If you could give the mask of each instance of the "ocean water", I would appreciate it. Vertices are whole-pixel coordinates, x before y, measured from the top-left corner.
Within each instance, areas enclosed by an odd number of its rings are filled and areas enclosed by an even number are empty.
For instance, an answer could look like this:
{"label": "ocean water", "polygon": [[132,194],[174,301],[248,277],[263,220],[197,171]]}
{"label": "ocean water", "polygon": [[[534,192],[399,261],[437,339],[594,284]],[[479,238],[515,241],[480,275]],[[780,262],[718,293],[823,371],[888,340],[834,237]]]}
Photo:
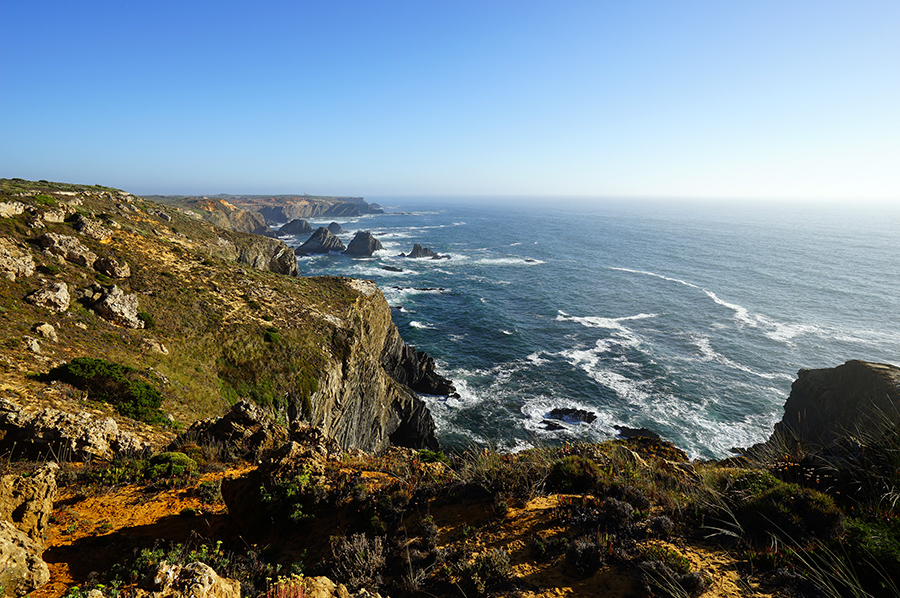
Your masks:
{"label": "ocean water", "polygon": [[[479,202],[379,198],[392,213],[340,220],[346,245],[356,230],[370,230],[386,247],[370,260],[336,255],[298,258],[302,275],[343,275],[374,280],[385,294],[404,340],[434,357],[441,373],[455,381],[459,398],[424,397],[436,421],[439,439],[447,445],[491,444],[512,451],[539,443],[607,439],[616,435],[615,425],[650,428],[698,458],[724,458],[731,447],[752,445],[769,437],[799,369],[837,366],[850,358],[900,364],[900,211],[883,207],[861,208],[649,202]],[[561,422],[564,430],[545,430],[548,411],[557,407],[584,409],[598,414],[593,423]],[[418,242],[452,259],[414,260],[397,257],[411,249]],[[306,238],[282,237],[294,247]],[[384,271],[383,266],[402,268],[403,272]],[[314,227],[331,220],[312,220]]]}

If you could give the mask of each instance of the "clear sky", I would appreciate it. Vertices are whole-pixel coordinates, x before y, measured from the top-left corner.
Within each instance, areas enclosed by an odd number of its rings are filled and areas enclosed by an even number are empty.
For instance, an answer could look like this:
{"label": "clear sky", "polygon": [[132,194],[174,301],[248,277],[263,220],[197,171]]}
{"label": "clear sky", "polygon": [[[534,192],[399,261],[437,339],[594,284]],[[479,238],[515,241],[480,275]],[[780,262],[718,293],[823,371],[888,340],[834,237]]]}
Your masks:
{"label": "clear sky", "polygon": [[900,202],[900,3],[896,0],[618,0],[614,1],[444,0],[195,1],[0,0],[0,176],[110,185],[138,193],[297,193],[359,195],[494,195],[659,196],[837,199],[869,198]]}

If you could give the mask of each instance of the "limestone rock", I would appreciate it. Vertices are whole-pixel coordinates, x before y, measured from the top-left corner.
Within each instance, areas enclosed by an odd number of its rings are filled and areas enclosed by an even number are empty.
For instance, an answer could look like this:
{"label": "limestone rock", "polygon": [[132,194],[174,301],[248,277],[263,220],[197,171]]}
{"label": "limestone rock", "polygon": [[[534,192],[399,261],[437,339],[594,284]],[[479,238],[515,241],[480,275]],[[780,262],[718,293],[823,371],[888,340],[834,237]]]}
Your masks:
{"label": "limestone rock", "polygon": [[358,231],[348,246],[344,253],[356,257],[371,257],[375,251],[383,249],[382,244],[372,235],[370,231]]}
{"label": "limestone rock", "polygon": [[169,351],[164,344],[154,339],[147,338],[142,341],[142,346],[147,350],[152,353],[164,355],[168,355]]}
{"label": "limestone rock", "polygon": [[40,217],[46,222],[57,223],[62,223],[65,219],[67,215],[66,210],[60,209],[56,210],[48,210],[43,213]]}
{"label": "limestone rock", "polygon": [[76,230],[81,233],[94,239],[103,241],[112,238],[112,232],[98,222],[90,219],[83,215],[79,215],[75,218],[74,225]]}
{"label": "limestone rock", "polygon": [[138,297],[133,294],[127,294],[115,284],[110,287],[101,287],[101,297],[93,303],[92,308],[96,313],[106,320],[125,327],[139,329],[144,327],[144,323],[138,316]]}
{"label": "limestone rock", "polygon": [[40,344],[38,340],[34,338],[27,336],[23,338],[27,349],[32,352],[38,354],[42,352]]}
{"label": "limestone rock", "polygon": [[0,202],[0,218],[9,218],[23,213],[25,209],[25,205],[20,202],[15,201],[11,202]]}
{"label": "limestone rock", "polygon": [[300,219],[294,219],[284,225],[278,230],[279,234],[288,234],[292,235],[309,234],[313,232],[311,225],[306,220]]}
{"label": "limestone rock", "polygon": [[35,264],[31,256],[27,253],[21,250],[11,241],[4,237],[0,237],[0,275],[10,281],[15,281],[17,276],[24,277],[31,276],[35,270]]}
{"label": "limestone rock", "polygon": [[113,278],[127,278],[131,276],[131,271],[129,266],[126,262],[121,264],[113,258],[105,257],[96,260],[94,264],[94,269],[104,274]]}
{"label": "limestone rock", "polygon": [[97,258],[95,254],[77,240],[75,237],[48,232],[41,235],[38,239],[39,244],[52,254],[58,255],[73,263],[87,267],[92,267]]}
{"label": "limestone rock", "polygon": [[51,324],[47,323],[38,323],[32,329],[43,338],[54,342],[58,342],[58,336],[55,328]]}
{"label": "limestone rock", "polygon": [[126,455],[141,452],[148,446],[146,442],[126,431],[120,431],[113,418],[96,418],[86,413],[69,413],[49,408],[29,412],[10,400],[0,398],[0,454],[15,451],[14,458],[34,458],[48,454],[54,454],[61,457],[70,456],[74,459],[94,457],[110,460],[119,455]]}
{"label": "limestone rock", "polygon": [[55,463],[47,463],[29,476],[11,474],[0,477],[0,520],[9,522],[38,544],[43,545],[45,532],[52,512],[57,490],[56,473],[60,467]]}
{"label": "limestone rock", "polygon": [[25,296],[25,301],[44,308],[59,312],[63,312],[68,309],[70,302],[70,296],[68,286],[65,282],[57,282],[50,284],[45,288],[34,291]]}
{"label": "limestone rock", "polygon": [[188,439],[199,444],[218,444],[223,446],[236,457],[257,459],[284,445],[288,440],[288,431],[285,426],[277,424],[262,408],[251,402],[244,400],[237,403],[223,417],[200,420],[194,423],[170,445],[169,450],[175,450]]}
{"label": "limestone rock", "polygon": [[327,227],[330,232],[335,235],[341,234],[344,232],[341,226],[336,222],[331,222]]}
{"label": "limestone rock", "polygon": [[342,242],[332,233],[326,227],[319,227],[307,241],[297,248],[296,253],[301,255],[318,254],[322,254],[339,251],[344,251],[346,248]]}
{"label": "limestone rock", "polygon": [[146,585],[151,589],[137,588],[134,594],[136,598],[240,598],[240,582],[235,580],[220,577],[212,568],[202,562],[195,562],[185,565],[172,565],[163,560],[157,565],[156,570],[148,577]]}
{"label": "limestone rock", "polygon": [[6,595],[24,596],[43,586],[50,578],[49,568],[40,556],[42,549],[40,545],[25,534],[8,521],[0,520],[0,586],[5,588]]}

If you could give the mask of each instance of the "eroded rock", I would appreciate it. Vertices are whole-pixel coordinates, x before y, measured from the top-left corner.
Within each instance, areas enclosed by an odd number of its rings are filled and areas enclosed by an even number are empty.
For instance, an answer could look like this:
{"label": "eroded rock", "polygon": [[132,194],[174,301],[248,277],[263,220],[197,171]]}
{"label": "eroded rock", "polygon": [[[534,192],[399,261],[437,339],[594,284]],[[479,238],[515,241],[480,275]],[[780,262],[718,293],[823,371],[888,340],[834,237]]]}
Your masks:
{"label": "eroded rock", "polygon": [[6,238],[0,236],[0,275],[10,281],[15,281],[16,277],[24,277],[31,276],[35,270],[35,264],[30,254],[27,253],[18,248],[13,242]]}
{"label": "eroded rock", "polygon": [[308,240],[297,248],[296,253],[301,255],[318,254],[322,254],[331,252],[344,251],[346,248],[342,242],[331,232],[326,227],[319,227]]}
{"label": "eroded rock", "polygon": [[11,202],[0,202],[0,218],[9,218],[23,213],[25,209],[25,205],[20,202],[15,201]]}
{"label": "eroded rock", "polygon": [[50,232],[42,234],[38,239],[38,243],[48,252],[55,255],[58,255],[71,262],[86,267],[92,267],[94,263],[97,259],[97,255],[91,251],[74,237]]}
{"label": "eroded rock", "polygon": [[235,405],[222,417],[200,420],[194,423],[170,445],[170,450],[175,450],[189,438],[198,444],[220,444],[236,457],[248,459],[257,459],[284,445],[288,440],[288,430],[285,426],[278,424],[259,406],[244,399]]}
{"label": "eroded rock", "polygon": [[149,589],[137,588],[134,594],[136,598],[240,598],[240,581],[220,577],[210,566],[200,562],[195,562],[185,565],[173,565],[163,561],[158,564],[155,571],[148,577],[146,585]]}
{"label": "eroded rock", "polygon": [[32,329],[43,338],[54,342],[58,342],[58,337],[55,327],[48,323],[38,323]]}
{"label": "eroded rock", "polygon": [[50,578],[50,573],[47,564],[41,559],[42,547],[35,541],[8,521],[0,520],[0,587],[4,587],[6,595],[24,596],[43,586]]}
{"label": "eroded rock", "polygon": [[[93,303],[92,308],[97,314],[108,321],[125,327],[137,329],[144,328],[145,324],[138,316],[139,303],[136,295],[126,293],[115,284],[110,287],[100,287],[100,298]],[[95,287],[95,297],[97,291]]]}
{"label": "eroded rock", "polygon": [[60,467],[55,463],[47,463],[29,476],[13,474],[0,477],[0,520],[8,521],[41,546],[44,542],[44,534],[49,521],[57,491],[56,474]]}
{"label": "eroded rock", "polygon": [[348,246],[344,253],[356,257],[371,257],[375,251],[383,249],[382,244],[372,235],[370,231],[358,231]]}
{"label": "eroded rock", "polygon": [[131,276],[131,271],[129,265],[126,263],[120,263],[112,258],[104,257],[96,260],[94,264],[94,269],[104,274],[113,278],[127,278]]}
{"label": "eroded rock", "polygon": [[50,284],[43,289],[39,289],[30,293],[25,297],[25,301],[44,308],[59,312],[63,312],[67,310],[70,304],[70,296],[68,286],[65,282],[55,282]]}

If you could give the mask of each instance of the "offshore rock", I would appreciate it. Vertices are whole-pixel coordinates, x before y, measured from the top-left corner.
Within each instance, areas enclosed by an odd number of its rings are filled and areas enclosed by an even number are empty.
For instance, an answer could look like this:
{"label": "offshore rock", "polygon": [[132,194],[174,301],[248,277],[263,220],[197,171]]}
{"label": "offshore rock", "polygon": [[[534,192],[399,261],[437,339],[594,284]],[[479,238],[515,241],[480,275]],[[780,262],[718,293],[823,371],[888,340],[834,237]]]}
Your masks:
{"label": "offshore rock", "polygon": [[292,235],[309,234],[313,232],[311,225],[306,220],[300,219],[294,219],[281,227],[278,231],[279,234],[288,234]]}
{"label": "offshore rock", "polygon": [[570,423],[592,423],[597,419],[597,415],[593,412],[574,408],[554,408],[548,413],[547,418],[554,419]]}
{"label": "offshore rock", "polygon": [[25,301],[44,308],[54,311],[63,312],[68,309],[70,302],[70,296],[67,283],[62,282],[50,283],[47,287],[32,292],[25,296]]}
{"label": "offshore rock", "polygon": [[382,245],[369,231],[358,231],[344,252],[347,255],[358,257],[371,257],[375,251],[384,249]]}
{"label": "offshore rock", "polygon": [[888,430],[900,426],[900,367],[852,360],[838,367],[812,370],[800,370],[785,404],[782,420],[775,424],[773,435],[767,442],[756,445],[747,451],[752,456],[780,446],[784,443],[797,443],[813,451],[832,446],[841,441],[849,438],[877,440]]}
{"label": "offshore rock", "polygon": [[336,222],[331,222],[327,227],[330,232],[335,235],[341,234],[344,232],[341,226]]}
{"label": "offshore rock", "polygon": [[18,248],[13,242],[4,237],[0,237],[0,277],[5,278],[11,282],[15,281],[16,277],[24,277],[31,276],[35,270],[35,264],[31,256]]}
{"label": "offshore rock", "polygon": [[416,259],[430,258],[431,259],[450,259],[450,255],[442,255],[438,254],[432,250],[417,243],[413,247],[409,254],[400,253],[400,257],[404,257]]}
{"label": "offshore rock", "polygon": [[82,244],[75,237],[48,232],[41,235],[38,239],[38,243],[50,253],[61,256],[68,261],[86,267],[92,267],[97,258],[95,254]]}
{"label": "offshore rock", "polygon": [[339,251],[344,251],[346,248],[340,240],[325,227],[319,227],[307,241],[297,248],[296,253],[301,255],[322,254]]}
{"label": "offshore rock", "polygon": [[111,460],[119,455],[127,455],[141,452],[148,446],[146,442],[126,431],[120,431],[113,418],[95,418],[84,412],[70,413],[48,408],[30,412],[10,400],[0,398],[0,455],[15,451],[14,458],[37,458],[51,453],[61,458],[83,459],[93,457]]}

